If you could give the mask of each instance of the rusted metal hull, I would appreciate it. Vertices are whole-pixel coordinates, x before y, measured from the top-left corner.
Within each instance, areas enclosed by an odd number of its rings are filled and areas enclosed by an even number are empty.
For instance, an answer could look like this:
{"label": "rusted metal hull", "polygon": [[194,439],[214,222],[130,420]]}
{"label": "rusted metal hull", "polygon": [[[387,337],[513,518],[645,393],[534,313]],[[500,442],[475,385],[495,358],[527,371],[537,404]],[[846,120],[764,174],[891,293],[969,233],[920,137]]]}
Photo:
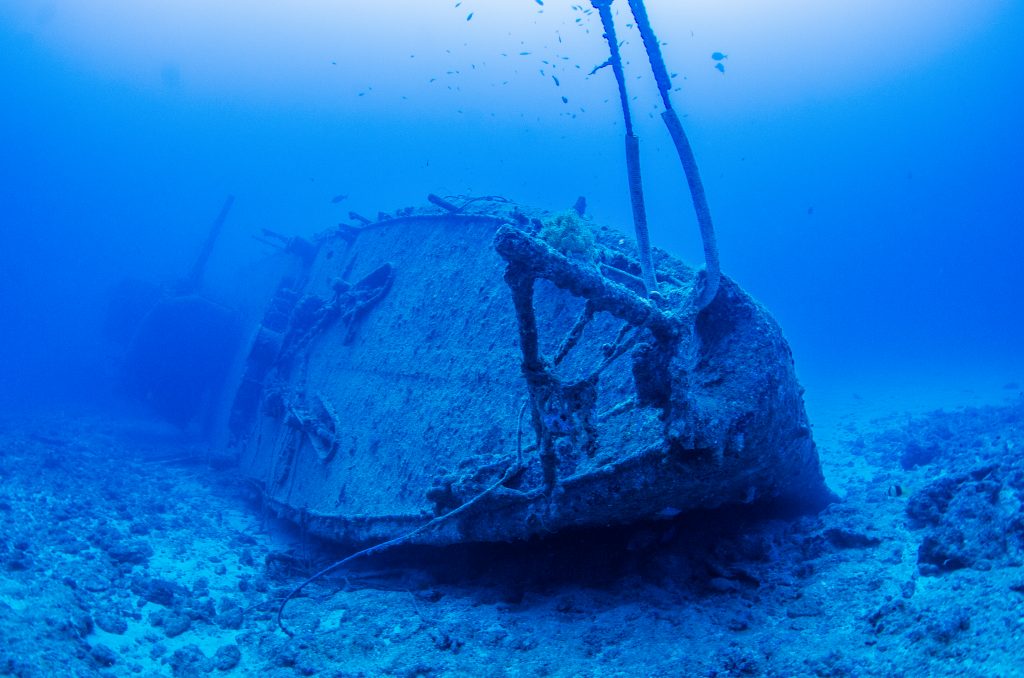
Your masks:
{"label": "rusted metal hull", "polygon": [[692,310],[700,276],[662,252],[657,258],[662,295],[652,302],[639,294],[630,244],[618,232],[600,228],[588,258],[566,256],[537,234],[542,215],[504,203],[480,202],[460,212],[422,210],[322,236],[305,276],[279,291],[254,336],[231,416],[231,436],[243,469],[275,510],[325,538],[363,543],[394,538],[475,499],[471,508],[415,538],[429,544],[523,539],[572,527],[626,523],[691,510],[770,500],[820,505],[827,497],[787,342],[768,313],[727,278],[712,304],[699,313]]}

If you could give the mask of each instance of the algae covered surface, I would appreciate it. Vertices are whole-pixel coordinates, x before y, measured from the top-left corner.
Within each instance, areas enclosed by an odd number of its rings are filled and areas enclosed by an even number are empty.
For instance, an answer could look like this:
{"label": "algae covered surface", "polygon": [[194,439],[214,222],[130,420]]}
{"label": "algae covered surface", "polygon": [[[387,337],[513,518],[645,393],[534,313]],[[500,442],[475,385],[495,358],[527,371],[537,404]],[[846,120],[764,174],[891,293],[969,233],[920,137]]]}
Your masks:
{"label": "algae covered surface", "polygon": [[795,518],[734,511],[682,516],[623,529],[582,531],[516,544],[410,547],[363,560],[310,587],[284,611],[291,638],[273,620],[281,597],[306,575],[348,551],[315,541],[261,513],[253,492],[234,472],[210,467],[207,449],[147,420],[64,414],[5,421],[0,440],[0,519],[4,524],[0,550],[0,674],[20,676],[200,676],[204,675],[335,676],[683,676],[1021,675],[1024,624],[1024,461],[1024,403],[1018,398],[999,406],[964,408],[845,424],[822,454],[830,482],[842,498],[817,516]]}

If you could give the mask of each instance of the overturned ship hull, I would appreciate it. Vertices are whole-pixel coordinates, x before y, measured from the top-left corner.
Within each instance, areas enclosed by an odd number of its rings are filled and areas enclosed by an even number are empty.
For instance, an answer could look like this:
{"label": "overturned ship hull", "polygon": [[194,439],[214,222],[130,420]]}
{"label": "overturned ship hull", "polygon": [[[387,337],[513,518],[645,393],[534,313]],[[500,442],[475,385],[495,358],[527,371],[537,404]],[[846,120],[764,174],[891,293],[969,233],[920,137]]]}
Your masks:
{"label": "overturned ship hull", "polygon": [[477,201],[461,209],[423,209],[322,235],[303,273],[281,286],[250,341],[247,362],[239,372],[229,431],[242,468],[274,510],[324,538],[363,543],[396,538],[448,513],[454,517],[416,535],[415,541],[432,544],[523,539],[572,527],[622,524],[691,510],[762,501],[783,501],[813,507],[828,499],[788,346],[772,317],[734,283],[725,278],[715,300],[701,312],[693,311],[700,275],[662,252],[656,259],[661,294],[645,298],[631,243],[612,229],[598,229],[590,250],[568,257],[539,234],[542,215],[499,201]]}

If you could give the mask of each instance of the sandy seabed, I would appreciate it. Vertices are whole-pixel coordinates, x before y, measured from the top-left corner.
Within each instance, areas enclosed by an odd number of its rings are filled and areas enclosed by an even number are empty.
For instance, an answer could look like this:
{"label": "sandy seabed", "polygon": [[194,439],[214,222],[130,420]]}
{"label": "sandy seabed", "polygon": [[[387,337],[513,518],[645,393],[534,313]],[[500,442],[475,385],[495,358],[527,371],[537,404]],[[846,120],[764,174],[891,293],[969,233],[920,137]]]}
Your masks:
{"label": "sandy seabed", "polygon": [[211,468],[206,449],[142,418],[60,415],[7,418],[0,433],[0,675],[26,676],[624,676],[1020,676],[1024,667],[1024,398],[1009,393],[1003,405],[866,418],[838,418],[816,432],[829,484],[841,498],[816,517],[767,516],[749,508],[611,530],[579,532],[529,544],[401,549],[365,560],[310,587],[284,611],[291,637],[276,627],[277,602],[305,576],[347,553],[336,546],[318,543],[264,513],[254,489],[230,469]]}

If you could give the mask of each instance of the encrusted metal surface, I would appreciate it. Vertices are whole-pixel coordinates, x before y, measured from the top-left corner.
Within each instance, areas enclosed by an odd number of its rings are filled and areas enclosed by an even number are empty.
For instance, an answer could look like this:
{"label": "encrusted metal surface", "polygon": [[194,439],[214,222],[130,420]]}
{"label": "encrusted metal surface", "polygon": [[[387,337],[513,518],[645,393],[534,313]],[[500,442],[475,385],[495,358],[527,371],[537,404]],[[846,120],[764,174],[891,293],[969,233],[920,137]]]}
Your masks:
{"label": "encrusted metal surface", "polygon": [[827,497],[788,346],[768,313],[726,278],[712,304],[698,314],[694,309],[702,278],[680,262],[658,252],[659,296],[643,298],[629,241],[612,229],[595,229],[579,249],[568,248],[545,229],[544,215],[501,201],[481,201],[460,209],[421,210],[324,235],[302,285],[277,296],[290,299],[287,328],[263,328],[253,348],[246,374],[255,375],[237,401],[231,427],[244,468],[276,510],[326,538],[364,542],[396,537],[489,491],[467,511],[416,538],[423,543],[519,539],[576,526],[624,523],[680,511],[768,499],[818,505]]}

